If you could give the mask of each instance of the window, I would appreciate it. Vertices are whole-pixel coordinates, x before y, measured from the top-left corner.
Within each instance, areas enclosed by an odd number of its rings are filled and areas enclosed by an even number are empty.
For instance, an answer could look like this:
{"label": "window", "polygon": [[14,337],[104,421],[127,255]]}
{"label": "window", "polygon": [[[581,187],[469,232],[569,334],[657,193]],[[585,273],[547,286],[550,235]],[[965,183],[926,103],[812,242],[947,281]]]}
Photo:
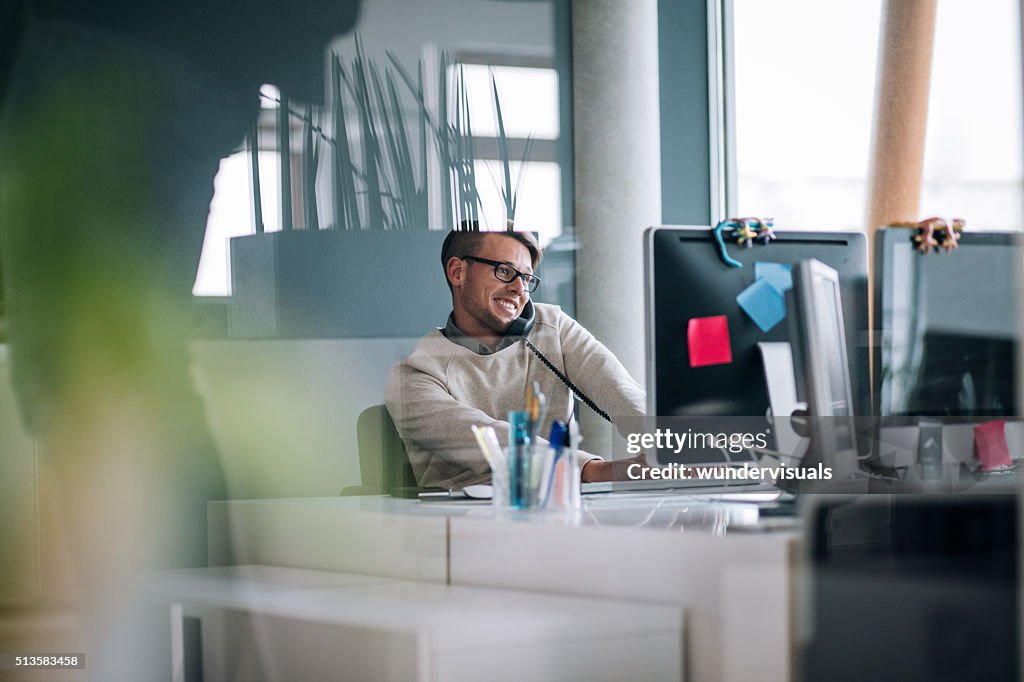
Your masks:
{"label": "window", "polygon": [[[781,229],[863,229],[866,218],[873,113],[883,4],[880,0],[834,0],[825,4],[811,0],[734,0],[735,171],[734,206],[739,215],[773,216]],[[944,0],[939,3],[933,57],[924,171],[919,216],[966,217],[970,229],[1020,228],[1024,222],[1020,49],[1019,5],[1012,0],[996,0],[980,4],[964,0]]]}
{"label": "window", "polygon": [[[556,71],[541,60],[518,60],[513,57],[477,55],[471,56],[461,55],[457,64],[449,68],[449,80],[455,83],[455,69],[461,69],[469,99],[470,116],[475,143],[477,188],[481,202],[482,229],[501,229],[505,211],[501,193],[503,171],[498,150],[499,135],[493,95],[492,74],[498,90],[506,138],[509,144],[510,174],[513,188],[518,187],[516,223],[519,228],[538,232],[543,247],[562,232],[561,166],[556,160],[555,144],[559,137],[558,78]],[[522,160],[530,137],[533,141],[524,167]],[[535,66],[516,66],[517,61],[540,62]]]}
{"label": "window", "polygon": [[[428,93],[440,74],[430,69],[429,57],[444,51],[463,66],[473,92],[472,113],[476,138],[475,166],[486,222],[500,223],[505,214],[496,183],[498,158],[490,76],[494,72],[500,88],[515,181],[527,136],[532,134],[535,140],[526,168],[522,170],[517,226],[539,232],[545,245],[572,223],[572,180],[569,51],[571,46],[569,3],[500,2],[466,3],[450,0],[419,4],[390,0],[364,0],[356,30],[335,39],[329,49],[338,53],[348,64],[355,55],[357,33],[367,58],[375,60],[383,72],[390,52],[414,74],[418,60],[424,61]],[[194,295],[229,296],[228,238],[252,232],[247,154],[241,150],[221,163]],[[279,164],[272,151],[276,150],[274,103],[261,116],[261,181],[264,221],[268,230],[276,229],[280,219]],[[317,188],[322,228],[334,222],[330,155],[322,145]],[[296,226],[301,228],[301,121],[292,120],[292,196]],[[350,138],[358,145],[359,126],[349,126]],[[434,176],[428,182],[429,191],[435,195],[440,184]],[[402,103],[409,117],[419,115],[414,106]],[[429,202],[441,204],[440,197],[431,196]],[[332,122],[323,120],[329,134]],[[566,268],[574,273],[574,260]]]}
{"label": "window", "polygon": [[[209,212],[203,248],[193,292],[197,296],[230,296],[229,238],[254,233],[252,209],[250,153],[238,152],[222,160],[214,184],[215,189]],[[260,152],[260,180],[264,227],[267,232],[280,231],[279,161],[277,152]]]}

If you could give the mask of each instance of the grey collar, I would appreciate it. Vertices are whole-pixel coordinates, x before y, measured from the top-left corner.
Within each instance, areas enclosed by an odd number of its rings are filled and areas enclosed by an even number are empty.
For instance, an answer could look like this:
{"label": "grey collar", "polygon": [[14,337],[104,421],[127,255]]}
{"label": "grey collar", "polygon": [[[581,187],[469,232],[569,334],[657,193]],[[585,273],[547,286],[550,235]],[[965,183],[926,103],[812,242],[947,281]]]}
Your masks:
{"label": "grey collar", "polygon": [[465,334],[455,325],[454,321],[453,312],[448,317],[445,327],[439,330],[445,337],[455,343],[462,346],[479,355],[489,355],[499,351],[519,341],[522,337],[517,335],[511,336],[504,336],[493,350],[489,348],[474,337],[469,336]]}

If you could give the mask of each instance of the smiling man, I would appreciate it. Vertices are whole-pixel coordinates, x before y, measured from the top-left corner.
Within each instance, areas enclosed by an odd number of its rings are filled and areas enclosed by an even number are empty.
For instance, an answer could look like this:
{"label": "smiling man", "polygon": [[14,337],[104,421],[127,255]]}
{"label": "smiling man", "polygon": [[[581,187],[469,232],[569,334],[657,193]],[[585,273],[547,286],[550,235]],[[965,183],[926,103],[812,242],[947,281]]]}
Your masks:
{"label": "smiling man", "polygon": [[[543,255],[538,244],[530,233],[454,231],[443,242],[441,262],[452,294],[453,309],[445,325],[422,338],[411,355],[393,368],[386,389],[386,403],[400,433],[420,485],[453,488],[490,481],[490,468],[477,448],[471,430],[472,424],[494,426],[504,446],[509,441],[508,411],[523,409],[527,385],[537,380],[548,401],[546,418],[538,433],[546,435],[553,419],[567,420],[573,409],[572,391],[539,357],[543,356],[614,421],[644,414],[645,393],[607,348],[557,306],[534,303],[529,298],[541,281],[533,274]],[[623,478],[628,461],[607,462],[592,454],[583,453],[589,460],[582,469],[584,482]]]}

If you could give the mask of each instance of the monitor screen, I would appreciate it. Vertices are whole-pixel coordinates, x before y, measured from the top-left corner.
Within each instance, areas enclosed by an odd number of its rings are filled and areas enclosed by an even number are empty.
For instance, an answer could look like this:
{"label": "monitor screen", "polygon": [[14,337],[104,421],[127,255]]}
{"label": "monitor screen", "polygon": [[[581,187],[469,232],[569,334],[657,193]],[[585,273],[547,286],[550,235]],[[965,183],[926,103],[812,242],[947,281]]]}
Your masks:
{"label": "monitor screen", "polygon": [[[862,233],[777,231],[777,239],[766,245],[728,245],[728,255],[744,265],[740,269],[723,263],[709,227],[652,227],[645,233],[645,292],[647,319],[647,374],[648,412],[651,416],[696,418],[737,417],[764,418],[770,406],[759,342],[788,342],[790,333],[784,319],[765,332],[739,305],[736,297],[755,283],[759,264],[778,264],[788,270],[797,261],[815,257],[839,272],[839,285],[852,381],[852,409],[859,414],[870,414],[866,240]],[[714,318],[727,338],[728,360],[695,364],[690,334],[694,320]],[[665,455],[659,451],[659,461],[688,461],[684,453]],[[724,349],[713,346],[713,353]]]}
{"label": "monitor screen", "polygon": [[1016,316],[1015,271],[1021,254],[1010,233],[963,233],[958,248],[949,253],[921,254],[914,249],[912,230],[888,229],[876,234],[876,328],[880,341],[876,363],[876,383],[881,416],[994,417],[1018,414],[1014,388],[1016,359]]}

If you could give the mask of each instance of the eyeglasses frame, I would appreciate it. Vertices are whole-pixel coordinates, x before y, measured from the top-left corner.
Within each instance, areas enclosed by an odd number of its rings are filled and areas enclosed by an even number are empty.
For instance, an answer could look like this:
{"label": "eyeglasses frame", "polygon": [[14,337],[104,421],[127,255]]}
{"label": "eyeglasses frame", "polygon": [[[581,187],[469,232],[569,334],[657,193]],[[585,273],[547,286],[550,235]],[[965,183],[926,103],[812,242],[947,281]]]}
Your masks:
{"label": "eyeglasses frame", "polygon": [[[528,293],[533,293],[540,285],[541,279],[531,274],[521,272],[507,262],[497,261],[470,255],[459,256],[460,259],[493,266],[493,274],[498,281],[508,284],[514,282],[517,277],[523,282],[524,287]],[[508,280],[502,279],[498,274],[499,267],[504,267],[513,271],[514,275],[512,279]]]}

